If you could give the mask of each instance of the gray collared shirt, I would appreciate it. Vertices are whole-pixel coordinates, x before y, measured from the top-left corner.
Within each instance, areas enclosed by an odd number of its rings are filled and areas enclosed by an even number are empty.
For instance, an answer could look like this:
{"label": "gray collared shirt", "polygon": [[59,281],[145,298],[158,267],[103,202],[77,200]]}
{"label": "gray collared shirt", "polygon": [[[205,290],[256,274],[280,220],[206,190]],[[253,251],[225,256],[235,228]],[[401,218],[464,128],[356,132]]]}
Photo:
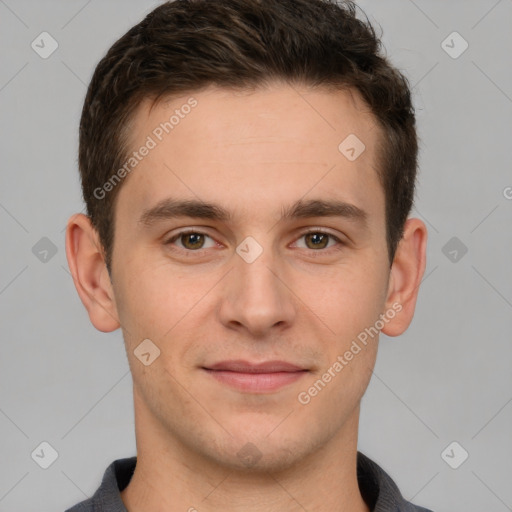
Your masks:
{"label": "gray collared shirt", "polygon": [[[362,495],[372,512],[433,512],[428,509],[414,505],[403,498],[397,486],[388,474],[379,466],[365,455],[357,451],[357,475],[359,487]],[[109,465],[105,472],[100,486],[92,497],[66,510],[66,512],[127,512],[119,493],[127,487],[135,469],[137,457],[117,459]]]}

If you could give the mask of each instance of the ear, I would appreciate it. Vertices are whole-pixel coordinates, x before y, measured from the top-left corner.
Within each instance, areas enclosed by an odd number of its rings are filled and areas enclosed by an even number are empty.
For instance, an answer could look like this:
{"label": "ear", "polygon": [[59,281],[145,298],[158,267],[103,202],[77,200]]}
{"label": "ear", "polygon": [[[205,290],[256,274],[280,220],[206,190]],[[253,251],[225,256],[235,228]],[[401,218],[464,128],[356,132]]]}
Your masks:
{"label": "ear", "polygon": [[386,302],[386,311],[393,310],[397,312],[395,316],[387,322],[381,331],[388,336],[397,336],[403,333],[409,326],[413,317],[420,284],[425,270],[426,262],[427,228],[421,220],[414,218],[406,220],[403,236],[397,248],[391,269]]}
{"label": "ear", "polygon": [[97,232],[92,225],[88,216],[81,214],[76,214],[69,219],[66,230],[66,256],[75,286],[81,300],[88,312],[91,323],[99,330],[103,332],[110,332],[116,330],[120,325],[117,312],[112,285],[104,259],[104,253]]}

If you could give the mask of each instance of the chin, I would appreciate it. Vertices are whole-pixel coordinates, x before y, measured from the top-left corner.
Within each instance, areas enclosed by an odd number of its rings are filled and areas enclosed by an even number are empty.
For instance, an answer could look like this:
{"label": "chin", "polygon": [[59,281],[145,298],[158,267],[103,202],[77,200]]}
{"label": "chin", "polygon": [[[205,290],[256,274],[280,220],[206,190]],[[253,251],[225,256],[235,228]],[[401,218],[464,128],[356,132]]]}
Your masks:
{"label": "chin", "polygon": [[226,437],[224,445],[215,445],[214,452],[209,454],[217,463],[237,472],[257,474],[255,473],[281,472],[297,465],[297,462],[308,455],[310,450],[315,451],[315,443],[303,437],[308,434],[304,432],[293,436],[289,430],[283,429],[279,433],[275,422],[272,427],[259,430],[252,428],[250,435],[242,429],[232,433],[234,437]]}

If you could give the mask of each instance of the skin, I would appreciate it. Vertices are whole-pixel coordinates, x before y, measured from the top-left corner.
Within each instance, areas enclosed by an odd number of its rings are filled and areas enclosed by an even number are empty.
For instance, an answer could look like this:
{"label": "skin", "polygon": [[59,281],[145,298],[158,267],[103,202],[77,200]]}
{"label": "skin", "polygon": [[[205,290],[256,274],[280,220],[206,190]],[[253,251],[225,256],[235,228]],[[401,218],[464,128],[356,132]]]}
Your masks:
{"label": "skin", "polygon": [[[377,175],[375,149],[381,131],[356,92],[322,90],[277,83],[254,91],[237,92],[213,87],[151,106],[147,100],[136,110],[130,144],[138,149],[154,129],[193,95],[198,104],[137,166],[121,185],[116,210],[111,282],[99,239],[88,218],[80,213],[69,219],[66,237],[67,256],[75,286],[94,326],[105,333],[122,327],[133,383],[138,464],[129,486],[121,494],[128,511],[304,511],[369,511],[357,485],[356,459],[360,402],[370,381],[377,354],[377,335],[306,405],[299,403],[297,395],[308,390],[349,347],[354,339],[397,303],[402,308],[381,330],[391,337],[404,333],[412,320],[419,286],[424,272],[427,229],[420,219],[408,219],[391,268],[387,256],[384,193]],[[229,358],[253,361],[284,360],[308,369],[300,379],[273,392],[259,393],[239,391],[219,382],[201,368]],[[232,220],[224,221],[183,217],[162,219],[148,227],[138,222],[142,212],[168,197],[215,202],[231,212]],[[366,212],[366,224],[346,217],[312,217],[279,221],[282,208],[300,199],[344,200]],[[349,161],[338,149],[338,144],[353,132],[367,147],[355,161]],[[160,349],[160,356],[147,367],[133,354],[136,347],[147,337]],[[235,250],[250,235],[264,250],[254,262],[248,264]],[[322,228],[342,241],[330,238],[317,246],[304,232],[310,228]],[[261,456],[250,468],[237,453],[250,442]],[[166,242],[186,227],[209,236],[197,240],[183,235],[167,246]]]}

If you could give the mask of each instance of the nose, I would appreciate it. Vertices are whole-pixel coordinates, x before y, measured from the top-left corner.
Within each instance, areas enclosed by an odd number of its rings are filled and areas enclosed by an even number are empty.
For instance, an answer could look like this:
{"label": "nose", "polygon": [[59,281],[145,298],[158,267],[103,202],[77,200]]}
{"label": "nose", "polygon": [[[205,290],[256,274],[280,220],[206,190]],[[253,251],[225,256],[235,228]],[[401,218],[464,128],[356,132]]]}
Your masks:
{"label": "nose", "polygon": [[292,290],[291,279],[286,270],[272,250],[268,249],[263,251],[255,260],[245,259],[237,253],[233,258],[233,267],[226,277],[219,314],[222,322],[228,328],[247,331],[252,337],[265,337],[274,329],[284,330],[293,324],[296,313],[296,303]]}

